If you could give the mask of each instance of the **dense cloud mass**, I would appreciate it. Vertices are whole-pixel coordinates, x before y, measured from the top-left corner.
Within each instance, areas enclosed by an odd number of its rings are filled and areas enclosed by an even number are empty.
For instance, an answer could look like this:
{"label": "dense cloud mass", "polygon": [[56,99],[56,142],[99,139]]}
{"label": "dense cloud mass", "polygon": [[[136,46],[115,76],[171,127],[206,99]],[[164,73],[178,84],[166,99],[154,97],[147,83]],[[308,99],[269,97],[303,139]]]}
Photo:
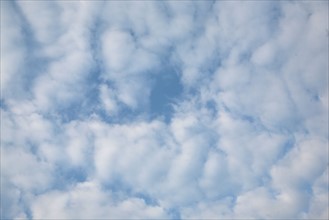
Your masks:
{"label": "dense cloud mass", "polygon": [[328,137],[328,1],[1,1],[1,219],[236,219],[328,219]]}

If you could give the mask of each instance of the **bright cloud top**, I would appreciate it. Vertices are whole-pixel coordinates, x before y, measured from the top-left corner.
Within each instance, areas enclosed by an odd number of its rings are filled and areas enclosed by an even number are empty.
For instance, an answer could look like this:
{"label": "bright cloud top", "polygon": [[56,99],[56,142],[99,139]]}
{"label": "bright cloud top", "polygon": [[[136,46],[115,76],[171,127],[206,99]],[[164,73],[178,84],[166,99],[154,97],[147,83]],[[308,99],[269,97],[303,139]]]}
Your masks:
{"label": "bright cloud top", "polygon": [[328,1],[89,1],[1,1],[1,217],[5,219],[128,219],[132,218],[173,219],[328,219],[328,35]]}

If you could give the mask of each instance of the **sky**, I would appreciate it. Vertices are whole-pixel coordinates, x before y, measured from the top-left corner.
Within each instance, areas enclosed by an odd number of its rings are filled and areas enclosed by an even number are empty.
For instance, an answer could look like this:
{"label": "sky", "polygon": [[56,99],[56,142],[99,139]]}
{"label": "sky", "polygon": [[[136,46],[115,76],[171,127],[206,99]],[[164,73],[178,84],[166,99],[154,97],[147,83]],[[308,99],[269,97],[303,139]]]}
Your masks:
{"label": "sky", "polygon": [[328,21],[328,1],[14,1],[1,1],[1,219],[271,219],[328,219],[328,193],[329,186],[328,161],[328,47],[329,32]]}

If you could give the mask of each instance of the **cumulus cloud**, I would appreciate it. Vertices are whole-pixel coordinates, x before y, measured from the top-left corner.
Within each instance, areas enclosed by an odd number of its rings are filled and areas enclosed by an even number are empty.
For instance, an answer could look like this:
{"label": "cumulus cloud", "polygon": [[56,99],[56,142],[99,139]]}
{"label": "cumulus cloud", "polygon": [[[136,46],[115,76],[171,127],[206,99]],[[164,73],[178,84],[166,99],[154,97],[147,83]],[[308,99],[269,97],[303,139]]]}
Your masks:
{"label": "cumulus cloud", "polygon": [[3,1],[1,8],[1,218],[8,219],[209,219],[328,219],[328,210],[328,2],[322,1],[214,1],[161,2],[155,1],[51,1]]}
{"label": "cumulus cloud", "polygon": [[[161,218],[165,218],[164,210],[160,207],[156,206],[147,206],[143,200],[138,198],[125,198],[127,199],[116,198],[109,192],[104,192],[97,183],[89,182],[84,182],[67,191],[62,192],[60,191],[50,191],[40,196],[38,196],[32,200],[32,209],[34,214],[34,218],[44,218],[49,219],[53,218],[68,219],[82,219],[91,218],[104,219],[113,218],[117,219],[128,218],[133,218],[137,219],[142,218],[148,219]],[[82,213],[81,210],[85,210]]]}

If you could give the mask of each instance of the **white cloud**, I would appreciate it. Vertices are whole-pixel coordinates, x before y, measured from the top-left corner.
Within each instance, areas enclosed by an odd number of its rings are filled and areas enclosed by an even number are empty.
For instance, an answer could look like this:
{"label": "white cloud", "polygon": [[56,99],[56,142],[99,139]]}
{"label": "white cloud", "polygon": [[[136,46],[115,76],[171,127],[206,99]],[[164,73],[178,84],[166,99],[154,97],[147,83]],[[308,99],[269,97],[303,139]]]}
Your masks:
{"label": "white cloud", "polygon": [[131,35],[127,33],[117,30],[107,31],[103,36],[103,51],[105,58],[106,64],[109,68],[109,71],[114,73],[111,74],[119,73],[125,69],[126,69],[129,64],[130,64],[131,58],[135,49],[134,41]]}
{"label": "white cloud", "polygon": [[[24,97],[24,93],[21,88],[17,84],[21,86],[25,79],[24,75],[21,74],[22,68],[25,64],[26,55],[27,49],[24,43],[24,30],[22,26],[20,26],[21,20],[19,15],[15,11],[14,7],[8,2],[2,2],[1,5],[1,54],[1,90],[3,94],[9,97]],[[14,90],[10,89],[14,87]]]}
{"label": "white cloud", "polygon": [[296,189],[303,188],[308,185],[312,185],[314,180],[320,176],[325,170],[327,161],[327,155],[323,153],[326,151],[326,142],[321,140],[313,139],[307,139],[305,140],[299,140],[294,148],[290,151],[288,155],[281,160],[278,164],[273,167],[271,173],[273,178],[274,186],[279,189],[292,188]]}
{"label": "white cloud", "polygon": [[[101,218],[149,218],[156,219],[175,218],[282,218],[318,218],[327,219],[328,215],[328,135],[328,22],[327,2],[174,2],[38,2],[21,1],[13,3],[1,2],[1,9],[1,166],[3,218],[62,218],[66,219]],[[167,97],[171,112],[164,116],[152,111],[151,97],[157,85],[161,85],[160,74],[177,74],[183,92],[176,97]],[[175,85],[169,83],[168,89],[176,90]]]}
{"label": "white cloud", "polygon": [[113,114],[117,113],[118,109],[118,104],[115,96],[115,92],[114,89],[109,88],[108,86],[103,84],[103,85],[100,86],[100,98],[104,107],[104,108],[110,115]]}
{"label": "white cloud", "polygon": [[268,42],[267,43],[259,47],[255,52],[252,57],[252,61],[257,65],[263,66],[261,65],[267,65],[272,64],[271,62],[275,61],[275,55],[276,47],[272,42],[272,44]]}
{"label": "white cloud", "polygon": [[142,217],[147,219],[162,218],[166,217],[164,210],[160,207],[156,206],[148,206],[143,200],[138,198],[116,199],[111,192],[104,192],[99,185],[93,182],[86,182],[77,185],[65,192],[59,191],[51,191],[35,197],[32,206],[33,218],[37,219],[41,218],[80,219],[90,218],[107,219],[129,218],[138,219]]}
{"label": "white cloud", "polygon": [[56,40],[58,36],[62,33],[61,27],[61,23],[55,20],[56,17],[61,14],[62,10],[56,2],[44,2],[40,3],[36,2],[22,2],[18,1],[17,4],[25,17],[27,22],[31,27],[37,41],[48,44]]}
{"label": "white cloud", "polygon": [[[15,149],[13,145],[12,149],[2,149],[3,157],[2,165],[5,171],[2,175],[9,179],[13,185],[24,191],[28,191],[35,192],[42,191],[50,187],[52,182],[53,178],[50,174],[52,171],[52,165],[42,161],[38,160],[35,155],[32,154],[23,150]],[[20,161],[16,161],[17,158]]]}
{"label": "white cloud", "polygon": [[307,213],[306,218],[314,218],[324,219],[326,218],[328,214],[329,208],[327,205],[329,201],[328,197],[326,196],[328,193],[328,166],[326,170],[320,177],[319,176],[316,180],[312,188],[313,192],[313,196],[310,202],[310,210],[308,214]]}

